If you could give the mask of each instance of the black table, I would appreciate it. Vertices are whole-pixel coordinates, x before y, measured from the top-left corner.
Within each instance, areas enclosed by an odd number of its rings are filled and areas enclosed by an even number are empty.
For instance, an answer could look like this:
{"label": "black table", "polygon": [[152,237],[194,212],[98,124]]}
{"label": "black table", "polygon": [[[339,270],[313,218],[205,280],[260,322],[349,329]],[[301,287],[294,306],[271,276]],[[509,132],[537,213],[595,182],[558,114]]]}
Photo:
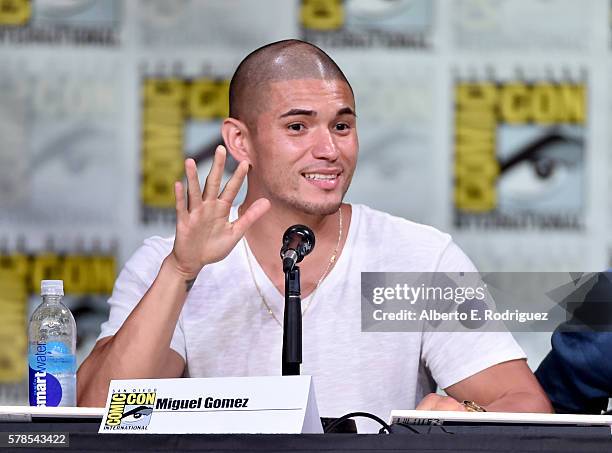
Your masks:
{"label": "black table", "polygon": [[[446,452],[464,451],[491,452],[612,452],[612,438],[609,427],[601,427],[498,425],[466,425],[420,426],[414,428],[417,432],[407,430],[391,435],[328,434],[314,435],[128,435],[97,434],[99,420],[81,421],[40,419],[32,422],[0,422],[0,432],[69,432],[69,448],[58,448],[50,451],[145,452],[269,452],[401,452],[405,451]],[[40,449],[18,448],[17,452],[40,451]]]}

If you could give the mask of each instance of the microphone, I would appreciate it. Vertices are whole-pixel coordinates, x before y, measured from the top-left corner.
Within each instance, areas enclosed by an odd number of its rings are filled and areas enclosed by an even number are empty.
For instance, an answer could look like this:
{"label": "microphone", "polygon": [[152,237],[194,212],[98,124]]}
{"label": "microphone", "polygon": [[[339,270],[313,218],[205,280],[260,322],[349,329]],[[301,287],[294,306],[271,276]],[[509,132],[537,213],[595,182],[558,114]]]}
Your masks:
{"label": "microphone", "polygon": [[287,273],[292,270],[296,263],[301,262],[305,256],[311,252],[315,244],[315,237],[313,232],[308,226],[298,224],[290,227],[286,230],[282,238],[283,244],[280,251],[280,255],[283,262],[283,272]]}
{"label": "microphone", "polygon": [[315,244],[315,237],[313,231],[306,226],[298,224],[290,227],[285,231],[282,239],[283,243],[280,251],[285,279],[285,304],[283,322],[282,367],[282,375],[299,375],[302,361],[302,318],[300,288],[300,269],[295,265],[311,252]]}

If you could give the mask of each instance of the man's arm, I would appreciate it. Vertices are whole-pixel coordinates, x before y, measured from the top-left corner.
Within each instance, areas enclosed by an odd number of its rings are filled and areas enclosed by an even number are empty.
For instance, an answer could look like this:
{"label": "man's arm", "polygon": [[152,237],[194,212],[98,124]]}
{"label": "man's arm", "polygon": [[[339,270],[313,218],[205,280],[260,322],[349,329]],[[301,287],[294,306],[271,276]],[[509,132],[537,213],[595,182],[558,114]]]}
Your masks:
{"label": "man's arm", "polygon": [[418,404],[417,409],[424,410],[440,410],[463,411],[467,409],[460,403],[465,400],[473,401],[491,412],[532,412],[549,413],[553,412],[551,404],[546,395],[528,366],[524,359],[508,361],[492,366],[446,388],[447,397],[435,394],[429,394]]}
{"label": "man's arm", "polygon": [[269,209],[270,203],[265,199],[256,200],[237,221],[229,222],[230,209],[248,171],[248,162],[242,162],[219,195],[225,160],[225,147],[219,146],[216,151],[214,161],[202,193],[195,163],[191,158],[185,161],[185,170],[188,182],[188,205],[181,182],[175,184],[177,222],[173,250],[165,259],[154,282],[113,337],[99,341],[90,355],[78,370],[78,405],[83,406],[104,406],[109,383],[113,379],[172,377],[182,376],[185,364],[180,356],[170,348],[170,342],[187,295],[200,271],[204,266],[221,260],[227,256],[251,225]]}
{"label": "man's arm", "polygon": [[[609,399],[612,395],[612,363],[610,359],[610,351],[612,351],[612,332],[609,327],[612,323],[612,314],[608,302],[612,296],[612,271],[608,270],[599,274],[595,285],[585,294],[583,303],[578,306],[568,321],[557,328],[551,337],[552,349],[539,366],[535,374],[551,401],[556,411],[560,413],[591,414],[599,414],[607,409]],[[588,324],[595,321],[599,322],[594,331],[593,326]]]}
{"label": "man's arm", "polygon": [[609,357],[609,353],[612,349],[612,332],[565,332],[558,329],[552,336],[552,350],[542,361],[535,373],[536,376],[549,397],[557,413],[592,414],[599,414],[608,407],[608,401],[612,394],[612,364]]}
{"label": "man's arm", "polygon": [[175,327],[187,294],[187,285],[183,277],[173,271],[172,254],[163,263],[157,277],[154,282],[114,336],[104,338],[97,342],[92,352],[79,368],[77,378],[78,387],[77,392],[79,406],[101,406],[105,404],[110,379],[177,377],[182,376],[185,364],[181,356],[169,347]]}
{"label": "man's arm", "polygon": [[[98,384],[95,374],[102,368],[106,367],[103,361],[112,361],[112,352],[108,353],[107,348],[110,348],[110,343],[114,337],[106,337],[97,342],[93,350],[84,363],[91,362],[91,365],[82,366],[79,370],[78,377],[78,389],[77,393],[79,400],[78,406],[93,407],[103,407],[107,397],[108,385],[110,381]],[[160,362],[162,365],[160,371],[155,377],[160,378],[166,378],[179,377],[183,372],[185,363],[180,355],[172,349],[168,349],[166,356]],[[121,378],[118,376],[113,376],[113,378]]]}

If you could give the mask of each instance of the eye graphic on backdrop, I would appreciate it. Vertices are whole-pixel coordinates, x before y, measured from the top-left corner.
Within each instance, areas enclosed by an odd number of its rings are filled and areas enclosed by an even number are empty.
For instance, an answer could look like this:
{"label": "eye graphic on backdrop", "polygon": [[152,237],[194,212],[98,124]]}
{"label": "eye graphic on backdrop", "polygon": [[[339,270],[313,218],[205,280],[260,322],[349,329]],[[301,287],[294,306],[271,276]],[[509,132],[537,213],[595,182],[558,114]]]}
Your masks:
{"label": "eye graphic on backdrop", "polygon": [[366,20],[374,20],[390,18],[411,8],[415,2],[414,0],[348,0],[345,7],[348,15],[349,14],[356,18]]}
{"label": "eye graphic on backdrop", "polygon": [[81,13],[94,5],[94,4],[100,0],[46,0],[45,2],[36,2],[36,13],[49,18],[63,18]]}
{"label": "eye graphic on backdrop", "polygon": [[171,1],[163,0],[146,0],[139,3],[140,8],[139,12],[143,20],[148,22],[155,27],[170,27],[176,24],[185,14],[188,11],[187,6],[190,0],[175,0]]}
{"label": "eye graphic on backdrop", "polygon": [[454,20],[470,30],[485,31],[494,30],[497,24],[497,8],[495,4],[489,0],[469,0],[456,4],[456,14]]}
{"label": "eye graphic on backdrop", "polygon": [[30,164],[31,171],[36,172],[46,165],[58,164],[67,171],[76,174],[80,174],[86,171],[105,155],[102,139],[112,134],[111,130],[94,129],[91,124],[81,121],[73,125],[69,125],[57,131],[52,131],[56,135],[45,137],[46,142],[32,158]]}
{"label": "eye graphic on backdrop", "polygon": [[535,126],[514,126],[500,132],[500,141],[513,141],[508,136],[514,134],[533,137],[521,146],[505,153],[507,157],[500,161],[500,176],[497,189],[507,195],[500,200],[500,205],[542,210],[559,208],[580,203],[581,179],[583,163],[583,140],[581,136],[574,133],[571,126],[549,128],[543,131]]}

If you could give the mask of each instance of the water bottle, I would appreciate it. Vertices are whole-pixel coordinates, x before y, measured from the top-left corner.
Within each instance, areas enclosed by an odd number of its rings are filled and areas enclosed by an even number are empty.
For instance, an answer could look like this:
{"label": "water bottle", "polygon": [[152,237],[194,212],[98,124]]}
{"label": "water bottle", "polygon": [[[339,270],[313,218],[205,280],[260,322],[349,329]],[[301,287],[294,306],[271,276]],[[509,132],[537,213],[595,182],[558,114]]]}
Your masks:
{"label": "water bottle", "polygon": [[61,302],[64,294],[62,280],[42,280],[41,285],[42,302],[32,315],[29,326],[29,349],[28,353],[29,369],[29,401],[31,406],[76,406],[76,324],[73,316],[69,309]]}

